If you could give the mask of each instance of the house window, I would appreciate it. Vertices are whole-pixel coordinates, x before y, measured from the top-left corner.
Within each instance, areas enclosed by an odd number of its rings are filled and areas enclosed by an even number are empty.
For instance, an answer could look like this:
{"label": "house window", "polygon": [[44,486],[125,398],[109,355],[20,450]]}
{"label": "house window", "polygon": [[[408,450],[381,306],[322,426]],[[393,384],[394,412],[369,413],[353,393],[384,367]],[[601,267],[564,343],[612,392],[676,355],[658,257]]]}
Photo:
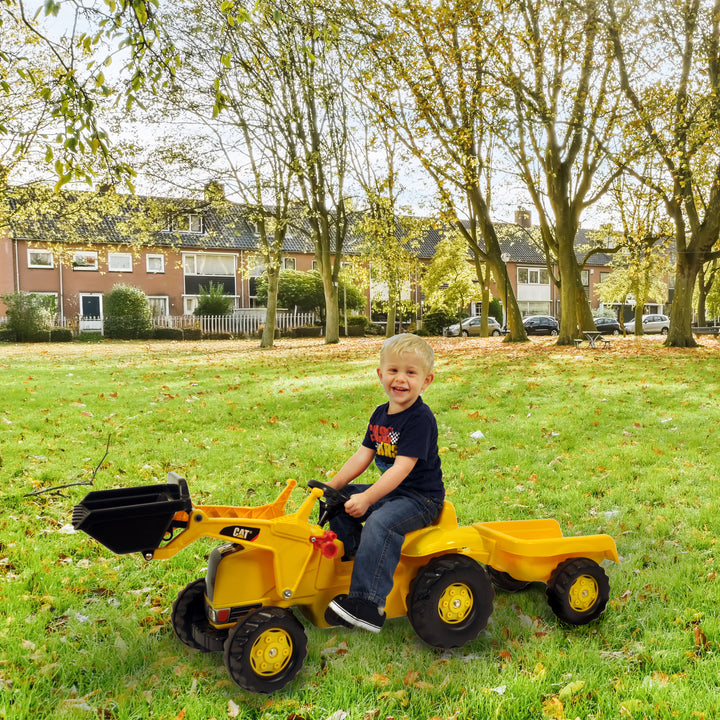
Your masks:
{"label": "house window", "polygon": [[112,252],[108,254],[108,270],[112,272],[132,272],[132,253],[116,253]]}
{"label": "house window", "polygon": [[285,257],[282,261],[282,268],[286,270],[296,270],[296,258],[292,257]]}
{"label": "house window", "polygon": [[98,253],[94,251],[80,251],[74,253],[72,257],[72,264],[73,270],[92,271],[98,271]]}
{"label": "house window", "polygon": [[146,269],[148,273],[160,274],[165,272],[165,257],[161,254],[148,254],[146,257]]}
{"label": "house window", "polygon": [[54,258],[52,252],[48,250],[34,249],[28,249],[28,268],[47,269],[52,269],[54,266]]}
{"label": "house window", "polygon": [[257,298],[258,290],[258,280],[266,271],[266,265],[263,259],[259,256],[250,256],[248,264],[249,278],[248,282],[250,307],[258,307],[258,302]]}
{"label": "house window", "polygon": [[590,281],[590,277],[589,270],[581,270],[581,281],[583,286],[587,288],[588,286],[589,288]]}
{"label": "house window", "polygon": [[234,277],[235,273],[235,256],[211,253],[183,254],[183,263],[185,275],[218,277],[219,276]]}
{"label": "house window", "polygon": [[149,306],[153,317],[169,315],[169,300],[168,296],[147,296]]}
{"label": "house window", "polygon": [[185,315],[190,315],[194,314],[194,312],[198,305],[198,296],[187,296],[183,298],[183,307]]}
{"label": "house window", "polygon": [[533,268],[527,268],[519,267],[517,271],[518,284],[549,285],[549,274],[547,269]]}
{"label": "house window", "polygon": [[237,256],[232,254],[212,253],[183,253],[184,284],[184,296],[198,296],[210,290],[211,286],[222,287],[223,292],[226,296],[236,297]]}
{"label": "house window", "polygon": [[180,215],[173,216],[171,226],[174,231],[185,233],[194,233],[199,234],[203,232],[203,220],[202,215],[195,213],[188,213]]}

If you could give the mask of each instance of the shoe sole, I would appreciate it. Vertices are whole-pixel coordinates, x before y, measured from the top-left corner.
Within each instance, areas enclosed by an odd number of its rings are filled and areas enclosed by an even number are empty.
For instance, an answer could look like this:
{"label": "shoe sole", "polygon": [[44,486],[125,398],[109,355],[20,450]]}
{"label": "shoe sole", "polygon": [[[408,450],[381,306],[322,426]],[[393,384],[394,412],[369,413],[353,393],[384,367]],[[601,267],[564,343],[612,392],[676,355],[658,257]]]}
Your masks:
{"label": "shoe sole", "polygon": [[330,601],[329,607],[338,617],[356,627],[375,633],[379,633],[382,626],[378,626],[370,622],[354,616],[334,601]]}

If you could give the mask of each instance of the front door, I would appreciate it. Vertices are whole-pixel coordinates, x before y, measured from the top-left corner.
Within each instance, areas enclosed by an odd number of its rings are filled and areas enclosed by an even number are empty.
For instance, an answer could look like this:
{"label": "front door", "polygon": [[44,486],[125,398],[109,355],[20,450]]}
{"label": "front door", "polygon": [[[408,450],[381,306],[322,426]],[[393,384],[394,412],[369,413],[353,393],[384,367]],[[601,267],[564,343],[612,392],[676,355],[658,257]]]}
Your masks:
{"label": "front door", "polygon": [[86,294],[80,293],[80,311],[79,328],[80,332],[103,332],[102,311],[102,294],[96,293],[88,293]]}

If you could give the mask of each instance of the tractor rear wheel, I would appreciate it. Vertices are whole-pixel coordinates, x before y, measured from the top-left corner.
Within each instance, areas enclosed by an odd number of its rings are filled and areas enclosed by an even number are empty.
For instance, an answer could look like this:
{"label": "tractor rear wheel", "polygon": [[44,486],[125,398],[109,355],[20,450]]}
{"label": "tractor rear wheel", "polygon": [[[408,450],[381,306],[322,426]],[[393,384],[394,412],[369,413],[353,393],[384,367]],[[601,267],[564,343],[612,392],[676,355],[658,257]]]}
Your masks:
{"label": "tractor rear wheel", "polygon": [[307,652],[307,638],[303,627],[290,610],[277,607],[264,607],[250,613],[230,631],[224,647],[224,661],[231,678],[242,688],[254,693],[271,693],[287,685],[296,675],[302,666]]}
{"label": "tractor rear wheel", "polygon": [[408,618],[417,635],[430,646],[441,648],[459,647],[476,638],[480,631],[485,628],[493,608],[494,591],[485,569],[471,558],[456,553],[433,558],[427,565],[420,570],[410,586],[408,600]]}
{"label": "tractor rear wheel", "polygon": [[584,625],[597,618],[604,610],[609,598],[609,581],[603,568],[594,561],[587,558],[574,558],[565,561],[556,567],[547,583],[546,594],[549,605],[558,618],[571,625]]}

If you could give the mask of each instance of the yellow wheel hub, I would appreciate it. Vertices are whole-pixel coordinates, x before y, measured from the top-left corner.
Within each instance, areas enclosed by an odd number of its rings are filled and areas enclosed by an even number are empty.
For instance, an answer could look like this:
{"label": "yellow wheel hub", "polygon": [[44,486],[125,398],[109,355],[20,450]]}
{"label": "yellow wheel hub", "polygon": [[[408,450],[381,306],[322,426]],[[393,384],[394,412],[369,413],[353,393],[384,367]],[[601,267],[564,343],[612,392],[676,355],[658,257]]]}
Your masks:
{"label": "yellow wheel hub", "polygon": [[262,676],[273,676],[282,671],[289,664],[292,654],[293,645],[290,635],[283,629],[272,629],[264,632],[253,643],[250,654],[250,662],[255,673]]}
{"label": "yellow wheel hub", "polygon": [[450,624],[456,624],[465,620],[472,610],[474,603],[474,598],[472,592],[468,586],[462,583],[457,583],[448,586],[444,591],[438,601],[438,613],[443,622]]}
{"label": "yellow wheel hub", "polygon": [[599,595],[599,591],[597,581],[592,577],[588,575],[582,575],[576,579],[570,588],[569,593],[569,604],[574,611],[581,613],[586,612],[594,606],[597,601]]}

